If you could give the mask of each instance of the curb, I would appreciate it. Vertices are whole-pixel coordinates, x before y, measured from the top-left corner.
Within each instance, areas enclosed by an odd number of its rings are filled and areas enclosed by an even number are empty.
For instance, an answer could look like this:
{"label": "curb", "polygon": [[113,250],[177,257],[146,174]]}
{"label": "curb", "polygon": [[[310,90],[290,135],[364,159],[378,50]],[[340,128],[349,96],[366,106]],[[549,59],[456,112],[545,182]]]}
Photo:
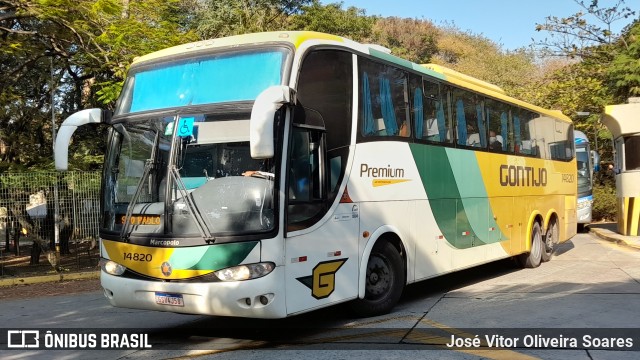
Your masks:
{"label": "curb", "polygon": [[100,271],[96,270],[96,271],[59,274],[38,276],[24,277],[20,277],[5,279],[0,279],[0,287],[29,284],[35,284],[51,282],[75,280],[88,279],[98,279],[100,276]]}
{"label": "curb", "polygon": [[619,245],[625,246],[636,249],[640,249],[640,239],[638,240],[627,239],[628,237],[610,231],[597,228],[592,228],[588,231],[595,235],[604,240],[615,243]]}

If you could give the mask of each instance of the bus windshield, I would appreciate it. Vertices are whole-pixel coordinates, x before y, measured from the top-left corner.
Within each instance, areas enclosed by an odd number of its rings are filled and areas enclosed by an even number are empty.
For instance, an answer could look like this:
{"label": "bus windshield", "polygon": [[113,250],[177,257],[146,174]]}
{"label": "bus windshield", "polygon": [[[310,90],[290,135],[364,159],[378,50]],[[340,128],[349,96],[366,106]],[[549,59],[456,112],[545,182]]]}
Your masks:
{"label": "bus windshield", "polygon": [[289,50],[282,48],[237,51],[220,53],[203,57],[191,58],[151,65],[144,65],[131,71],[126,81],[120,98],[116,106],[115,115],[186,106],[212,104],[242,101],[253,101],[261,91],[270,86],[282,84],[285,60]]}
{"label": "bus windshield", "polygon": [[577,174],[578,194],[586,193],[591,191],[592,186],[589,153],[588,148],[583,146],[578,145],[576,148]]}
{"label": "bus windshield", "polygon": [[[139,234],[153,234],[157,236],[201,236],[209,238],[220,235],[263,232],[273,229],[274,204],[273,200],[274,182],[273,167],[270,160],[256,160],[251,158],[249,147],[249,119],[216,121],[208,114],[190,114],[179,116],[153,116],[117,124],[112,133],[110,152],[105,165],[103,226],[106,231],[119,232],[124,239]],[[261,171],[253,176],[242,176],[246,171]],[[180,134],[180,127],[189,127],[189,131]]]}

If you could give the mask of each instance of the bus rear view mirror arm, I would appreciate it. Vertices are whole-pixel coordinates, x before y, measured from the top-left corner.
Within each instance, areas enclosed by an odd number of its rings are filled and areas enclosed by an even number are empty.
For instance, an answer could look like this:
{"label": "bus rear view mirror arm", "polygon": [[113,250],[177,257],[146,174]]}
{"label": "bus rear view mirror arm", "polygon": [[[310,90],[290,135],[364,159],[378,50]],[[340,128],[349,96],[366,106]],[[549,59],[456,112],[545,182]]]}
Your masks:
{"label": "bus rear view mirror arm", "polygon": [[87,109],[74,113],[64,120],[58,131],[55,142],[55,166],[58,171],[66,171],[68,168],[68,149],[71,138],[77,127],[92,123],[107,123],[110,116],[110,112],[97,108]]}
{"label": "bus rear view mirror arm", "polygon": [[255,159],[261,159],[272,158],[274,155],[274,131],[273,127],[275,114],[284,104],[295,104],[295,91],[288,86],[280,85],[275,85],[267,88],[258,95],[252,108],[250,124],[250,145],[251,157]]}

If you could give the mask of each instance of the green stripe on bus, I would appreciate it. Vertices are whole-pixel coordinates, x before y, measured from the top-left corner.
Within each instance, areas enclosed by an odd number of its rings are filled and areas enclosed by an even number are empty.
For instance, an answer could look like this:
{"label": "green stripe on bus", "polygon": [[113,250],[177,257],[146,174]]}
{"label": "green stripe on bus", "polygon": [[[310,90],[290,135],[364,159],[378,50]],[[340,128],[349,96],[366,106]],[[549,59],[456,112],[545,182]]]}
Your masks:
{"label": "green stripe on bus", "polygon": [[[411,150],[437,224],[447,241],[457,248],[462,249],[495,242],[505,239],[495,221],[475,156],[473,152],[428,145],[410,144]],[[498,231],[489,231],[490,226]]]}
{"label": "green stripe on bus", "polygon": [[425,74],[442,80],[446,80],[445,76],[439,73],[420,65],[411,62],[387,53],[371,48],[369,50],[370,55],[390,62]]}
{"label": "green stripe on bus", "polygon": [[[448,158],[453,170],[455,181],[459,189],[462,203],[471,226],[473,230],[478,236],[480,241],[486,244],[499,241],[506,237],[502,234],[496,221],[488,199],[488,195],[478,163],[475,152],[446,148]],[[494,231],[489,231],[489,228],[497,229]]]}
{"label": "green stripe on bus", "polygon": [[169,261],[174,269],[191,270],[210,270],[214,271],[225,268],[241,264],[258,243],[258,241],[243,242],[184,248],[176,248]]}
{"label": "green stripe on bus", "polygon": [[423,66],[418,64],[412,64],[412,69],[416,71],[418,71],[422,73],[441,80],[446,81],[446,77],[442,74],[434,71]]}
{"label": "green stripe on bus", "polygon": [[387,53],[371,48],[369,48],[369,54],[376,57],[407,68],[411,69],[413,63],[409,61],[403,59]]}

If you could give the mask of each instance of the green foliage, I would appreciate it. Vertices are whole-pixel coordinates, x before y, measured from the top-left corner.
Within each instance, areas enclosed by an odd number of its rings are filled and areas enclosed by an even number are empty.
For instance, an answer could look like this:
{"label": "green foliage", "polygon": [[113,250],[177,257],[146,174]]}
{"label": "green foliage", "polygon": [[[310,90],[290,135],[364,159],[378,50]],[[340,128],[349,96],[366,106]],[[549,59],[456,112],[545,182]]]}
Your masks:
{"label": "green foliage", "polygon": [[311,3],[311,0],[238,0],[234,1],[222,0],[206,0],[203,7],[197,14],[197,33],[202,38],[213,38],[254,32],[284,30],[288,28],[288,21],[290,16],[300,13],[302,7]]}
{"label": "green foliage", "polygon": [[[191,27],[192,11],[198,0],[152,0],[140,1],[118,0],[0,0],[0,72],[5,75],[0,78],[0,140],[4,147],[0,159],[0,169],[52,168],[52,111],[56,122],[83,108],[96,107],[111,108],[118,95],[129,64],[135,57],[163,48],[198,39]],[[99,165],[104,139],[93,132],[80,131],[75,137],[71,153],[79,154],[79,158],[72,159],[72,167],[93,168]]]}
{"label": "green foliage", "polygon": [[350,7],[344,10],[342,2],[323,5],[317,0],[313,0],[311,4],[300,7],[300,13],[292,16],[289,19],[288,29],[295,30],[304,30],[324,32],[345,37],[357,41],[365,41],[371,33],[373,25],[376,21],[375,17],[366,16],[365,10],[354,7]]}
{"label": "green foliage", "polygon": [[614,58],[608,68],[607,74],[613,88],[620,102],[624,101],[626,97],[633,96],[640,96],[640,62],[637,60],[640,59],[640,21],[636,21],[620,39],[617,44],[620,49],[618,54]]}
{"label": "green foliage", "polygon": [[592,217],[594,222],[607,221],[615,221],[617,217],[617,203],[615,181],[613,174],[606,173],[606,170],[601,170],[600,174],[596,174],[596,181],[594,181],[594,185],[593,192],[594,200],[592,212]]}
{"label": "green foliage", "polygon": [[431,61],[496,85],[502,88],[509,94],[516,96],[525,88],[531,84],[537,71],[533,53],[525,49],[520,49],[513,51],[503,51],[501,46],[483,36],[466,31],[462,31],[455,27],[448,26],[440,29],[437,39],[437,50]]}
{"label": "green foliage", "polygon": [[[525,99],[544,107],[560,109],[575,121],[576,128],[586,133],[592,143],[597,144],[603,160],[612,160],[611,134],[599,122],[599,115],[606,105],[623,102],[631,95],[640,94],[640,64],[636,61],[640,56],[640,27],[637,21],[631,25],[620,35],[613,34],[610,29],[613,22],[629,18],[636,14],[621,0],[607,2],[611,7],[601,7],[605,1],[591,1],[590,5],[580,1],[575,1],[583,7],[584,11],[565,18],[549,17],[546,23],[538,26],[537,30],[548,31],[553,38],[537,44],[544,53],[558,55],[574,60],[545,73],[525,95]],[[588,22],[585,17],[588,13],[596,19],[595,23]],[[577,112],[587,112],[592,115],[586,117],[578,117]]]}
{"label": "green foliage", "polygon": [[419,64],[431,62],[432,57],[438,52],[437,40],[441,33],[439,29],[430,22],[425,20],[391,17],[387,18],[379,18],[374,24],[370,42],[379,44],[388,48],[396,55]]}

